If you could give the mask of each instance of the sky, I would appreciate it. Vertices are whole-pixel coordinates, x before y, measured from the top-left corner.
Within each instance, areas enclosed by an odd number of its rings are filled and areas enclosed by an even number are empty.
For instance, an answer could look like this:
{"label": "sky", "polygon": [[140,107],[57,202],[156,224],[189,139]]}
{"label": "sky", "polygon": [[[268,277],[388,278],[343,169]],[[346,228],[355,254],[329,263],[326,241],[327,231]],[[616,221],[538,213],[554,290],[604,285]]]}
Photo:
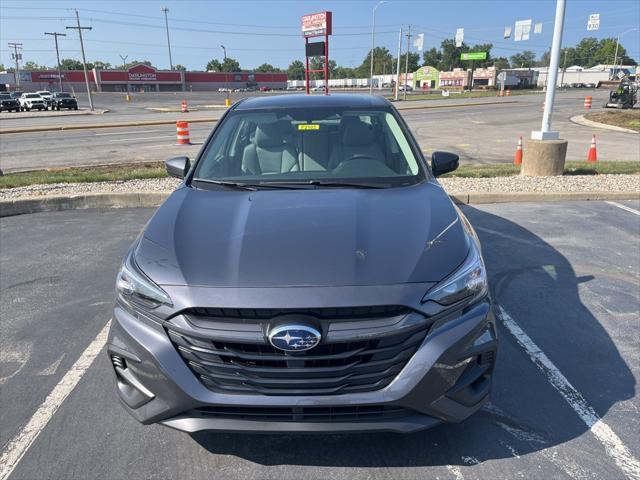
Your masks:
{"label": "sky", "polygon": [[[372,11],[378,0],[344,1],[270,0],[250,1],[62,0],[1,0],[0,5],[0,62],[8,68],[12,63],[8,42],[23,43],[23,60],[54,67],[56,62],[53,37],[45,36],[44,31],[67,33],[60,41],[61,58],[82,59],[77,31],[64,29],[75,24],[75,8],[79,12],[82,25],[93,27],[84,33],[87,61],[103,60],[117,66],[122,63],[120,56],[128,56],[127,61],[148,59],[159,69],[169,69],[163,6],[170,8],[168,13],[173,63],[185,65],[189,70],[203,70],[210,59],[224,57],[220,44],[226,47],[227,56],[237,59],[243,69],[252,69],[265,62],[285,69],[293,59],[304,59],[304,42],[300,32],[300,16],[325,10],[333,12],[333,35],[330,39],[329,57],[342,66],[357,67],[370,50]],[[387,47],[396,56],[399,28],[411,25],[411,32],[425,34],[425,49],[440,45],[442,39],[454,37],[457,28],[465,28],[465,43],[493,43],[492,56],[510,56],[520,51],[531,50],[540,55],[551,45],[556,0],[414,0],[389,0],[377,8],[375,45]],[[573,46],[585,36],[605,38],[625,33],[620,40],[630,56],[640,62],[640,0],[568,0],[562,46]],[[543,23],[542,33],[521,42],[503,39],[504,27],[526,19]],[[587,19],[591,13],[599,13],[601,21],[599,31],[587,31]]]}

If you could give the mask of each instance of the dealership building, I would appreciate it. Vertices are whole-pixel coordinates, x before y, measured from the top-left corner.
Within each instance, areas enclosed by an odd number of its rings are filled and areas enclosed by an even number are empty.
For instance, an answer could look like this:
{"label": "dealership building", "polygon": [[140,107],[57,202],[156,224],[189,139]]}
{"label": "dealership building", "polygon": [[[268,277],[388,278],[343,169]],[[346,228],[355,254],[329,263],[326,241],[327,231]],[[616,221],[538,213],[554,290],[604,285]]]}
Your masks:
{"label": "dealership building", "polygon": [[[287,74],[279,72],[268,73],[238,72],[210,72],[158,70],[143,64],[137,64],[126,70],[106,70],[94,69],[87,72],[91,89],[96,92],[170,92],[193,91],[214,91],[220,88],[229,88],[268,87],[274,89],[285,89],[287,84]],[[50,71],[20,71],[19,76],[19,89],[23,91],[58,90],[58,72]],[[62,71],[62,82],[64,91],[82,91],[86,89],[84,73],[81,69],[74,71]],[[18,88],[14,73],[4,74],[2,82],[6,89],[13,90]]]}

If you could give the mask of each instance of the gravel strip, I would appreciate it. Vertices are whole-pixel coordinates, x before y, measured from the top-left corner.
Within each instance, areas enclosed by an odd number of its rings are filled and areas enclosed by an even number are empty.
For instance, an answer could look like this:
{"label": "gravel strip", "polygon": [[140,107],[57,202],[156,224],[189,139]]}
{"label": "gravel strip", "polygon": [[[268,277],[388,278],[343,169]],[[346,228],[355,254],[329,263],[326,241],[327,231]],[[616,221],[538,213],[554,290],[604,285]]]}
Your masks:
{"label": "gravel strip", "polygon": [[[640,175],[593,175],[550,177],[522,177],[518,176],[486,178],[444,178],[439,180],[448,193],[455,194],[462,193],[539,192],[557,193],[564,192],[627,192],[640,191]],[[90,193],[135,192],[164,191],[171,191],[181,183],[178,179],[164,178],[110,182],[80,183],[70,183],[35,185],[6,189],[0,189],[0,200],[49,195],[74,195]]]}

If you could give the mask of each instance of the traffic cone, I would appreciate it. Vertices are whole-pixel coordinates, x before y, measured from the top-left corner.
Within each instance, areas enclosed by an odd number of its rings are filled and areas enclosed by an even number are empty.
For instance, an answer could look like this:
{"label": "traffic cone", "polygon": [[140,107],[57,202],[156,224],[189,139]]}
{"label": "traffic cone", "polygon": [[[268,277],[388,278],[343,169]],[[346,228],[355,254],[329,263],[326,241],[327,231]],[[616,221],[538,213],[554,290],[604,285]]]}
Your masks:
{"label": "traffic cone", "polygon": [[181,105],[181,112],[183,113],[187,113],[188,111],[187,103],[186,100],[182,100]]}
{"label": "traffic cone", "polygon": [[520,136],[518,142],[515,154],[514,161],[514,165],[521,165],[522,163],[523,155],[522,136]]}
{"label": "traffic cone", "polygon": [[176,121],[177,135],[177,141],[176,145],[191,145],[190,139],[189,130],[189,123],[185,121]]}
{"label": "traffic cone", "polygon": [[592,163],[596,163],[597,161],[597,154],[596,141],[596,137],[594,133],[592,136],[591,144],[589,149],[587,158],[587,162]]}

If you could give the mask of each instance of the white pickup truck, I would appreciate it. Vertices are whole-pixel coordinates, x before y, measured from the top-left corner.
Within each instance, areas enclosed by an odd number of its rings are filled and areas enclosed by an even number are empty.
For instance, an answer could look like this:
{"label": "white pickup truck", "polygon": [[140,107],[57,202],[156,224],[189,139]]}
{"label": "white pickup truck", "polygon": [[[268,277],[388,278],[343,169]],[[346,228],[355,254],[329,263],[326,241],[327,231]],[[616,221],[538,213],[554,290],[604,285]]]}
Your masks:
{"label": "white pickup truck", "polygon": [[21,111],[29,111],[33,109],[44,110],[48,110],[48,107],[46,103],[45,99],[36,93],[24,93],[19,99]]}

